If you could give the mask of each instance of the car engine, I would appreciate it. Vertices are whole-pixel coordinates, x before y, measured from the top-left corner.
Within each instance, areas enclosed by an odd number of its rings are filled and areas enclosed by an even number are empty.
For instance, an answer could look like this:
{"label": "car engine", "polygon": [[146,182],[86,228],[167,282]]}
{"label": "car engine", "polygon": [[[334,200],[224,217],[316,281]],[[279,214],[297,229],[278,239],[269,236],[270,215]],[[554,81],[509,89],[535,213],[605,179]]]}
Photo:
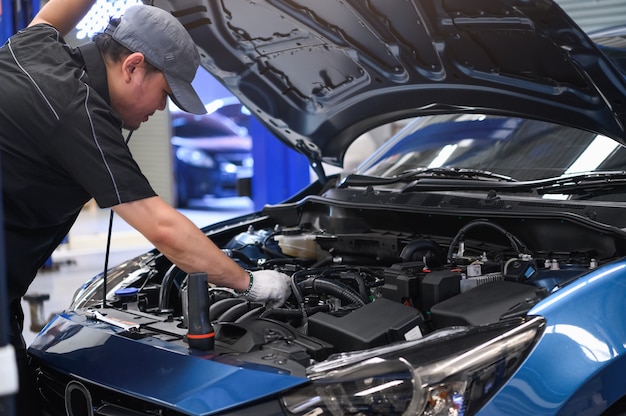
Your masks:
{"label": "car engine", "polygon": [[[486,208],[468,209],[468,203],[478,204],[473,199],[447,194],[439,195],[444,210],[424,209],[424,205],[398,205],[398,194],[370,194],[367,204],[353,204],[357,194],[348,190],[332,190],[324,198],[308,197],[301,201],[265,207],[263,214],[207,233],[225,253],[248,270],[273,269],[291,276],[292,294],[283,306],[272,308],[243,299],[227,288],[209,287],[207,300],[208,320],[215,333],[214,342],[207,348],[221,359],[275,367],[290,374],[303,375],[307,367],[334,354],[377,347],[400,341],[415,339],[439,329],[458,326],[479,326],[510,318],[523,318],[532,307],[551,293],[624,251],[622,231],[600,225],[598,217],[614,215],[611,211],[595,210],[593,218],[565,214],[555,204],[521,209],[522,200],[509,202],[506,208],[489,206],[490,215],[485,215]],[[155,257],[136,259],[141,267],[130,273],[112,270],[112,288],[106,299],[113,307],[105,310],[109,317],[122,321],[145,320],[141,330],[127,333],[133,338],[154,337],[187,347],[189,321],[198,317],[190,316],[188,276],[158,253]],[[73,306],[90,309],[98,303],[98,296],[94,288],[89,299]],[[454,211],[453,202],[463,205],[464,211]]]}

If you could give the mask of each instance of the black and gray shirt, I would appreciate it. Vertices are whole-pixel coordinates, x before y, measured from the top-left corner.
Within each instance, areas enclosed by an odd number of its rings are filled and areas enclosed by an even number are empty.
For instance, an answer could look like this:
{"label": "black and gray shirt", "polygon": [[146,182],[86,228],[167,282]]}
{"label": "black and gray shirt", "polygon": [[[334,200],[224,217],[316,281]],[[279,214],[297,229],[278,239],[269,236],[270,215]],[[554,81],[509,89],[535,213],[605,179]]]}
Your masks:
{"label": "black and gray shirt", "polygon": [[121,131],[122,121],[110,106],[105,66],[94,43],[78,48],[69,47],[54,27],[39,24],[23,30],[10,38],[0,50],[0,147],[5,239],[10,301],[24,294],[39,269],[66,235],[86,202],[93,197],[101,208],[154,196],[155,193],[133,159]]}

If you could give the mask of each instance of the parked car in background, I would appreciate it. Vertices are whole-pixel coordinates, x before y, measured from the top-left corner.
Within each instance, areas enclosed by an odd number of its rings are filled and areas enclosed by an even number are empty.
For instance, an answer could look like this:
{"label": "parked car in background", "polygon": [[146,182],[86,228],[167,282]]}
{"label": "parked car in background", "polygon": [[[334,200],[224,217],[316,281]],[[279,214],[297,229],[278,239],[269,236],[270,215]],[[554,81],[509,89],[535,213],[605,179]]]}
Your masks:
{"label": "parked car in background", "polygon": [[251,178],[253,169],[252,140],[245,128],[238,125],[228,117],[215,112],[199,116],[183,112],[177,111],[171,114],[172,135],[171,139],[177,200],[178,207],[188,207],[192,199],[201,199],[208,195],[219,198],[238,196],[237,182],[243,178]]}
{"label": "parked car in background", "polygon": [[[282,307],[271,308],[244,300],[226,288],[197,286],[205,276],[183,272],[154,249],[89,280],[76,293],[72,305],[48,324],[29,348],[43,400],[52,414],[135,415],[419,415],[430,416],[513,415],[614,415],[626,413],[626,251],[626,80],[617,63],[626,53],[620,46],[605,54],[552,0],[460,0],[257,2],[156,1],[157,5],[180,15],[202,52],[202,62],[279,139],[306,155],[319,179],[286,201],[203,229],[208,237],[245,269],[276,269],[291,276],[292,294]],[[327,176],[322,163],[342,166],[351,143],[377,126],[403,126],[355,168]],[[195,344],[199,321],[213,343]]]}
{"label": "parked car in background", "polygon": [[219,114],[228,118],[234,122],[239,126],[249,130],[250,119],[251,115],[250,111],[244,106],[241,103],[235,96],[226,96],[214,100],[205,105],[208,114]]}

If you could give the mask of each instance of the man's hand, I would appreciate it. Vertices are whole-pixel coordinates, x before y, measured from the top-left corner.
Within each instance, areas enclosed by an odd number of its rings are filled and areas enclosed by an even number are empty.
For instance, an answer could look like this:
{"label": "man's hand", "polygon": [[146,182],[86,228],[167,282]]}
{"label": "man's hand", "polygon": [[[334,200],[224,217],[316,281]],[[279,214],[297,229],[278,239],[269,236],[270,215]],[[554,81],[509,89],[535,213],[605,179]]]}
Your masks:
{"label": "man's hand", "polygon": [[290,282],[290,277],[285,274],[272,270],[261,270],[252,272],[251,283],[251,287],[244,293],[244,297],[251,301],[264,302],[270,307],[277,307],[282,305],[287,299],[291,293]]}

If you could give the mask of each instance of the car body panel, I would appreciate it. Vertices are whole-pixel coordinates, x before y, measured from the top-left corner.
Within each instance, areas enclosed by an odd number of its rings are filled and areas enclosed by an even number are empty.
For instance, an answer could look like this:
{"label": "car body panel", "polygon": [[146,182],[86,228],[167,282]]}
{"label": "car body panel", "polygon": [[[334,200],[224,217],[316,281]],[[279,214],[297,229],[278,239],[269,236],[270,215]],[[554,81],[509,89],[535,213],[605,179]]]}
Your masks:
{"label": "car body panel", "polygon": [[364,3],[360,1],[263,1],[231,0],[214,3],[206,0],[156,1],[155,5],[172,11],[186,26],[199,47],[203,66],[217,78],[278,137],[294,148],[300,141],[321,154],[325,161],[339,163],[347,146],[355,137],[378,124],[405,117],[440,112],[487,112],[545,119],[598,132],[619,140],[624,138],[626,83],[615,67],[553,1],[499,0],[466,1],[462,0],[425,0],[396,3],[381,0]]}
{"label": "car body panel", "polygon": [[32,354],[42,360],[54,363],[55,370],[71,374],[92,384],[113,389],[124,395],[135,397],[188,414],[198,415],[213,414],[284,390],[308,382],[306,378],[289,376],[269,367],[247,364],[235,360],[219,362],[219,357],[175,345],[153,337],[140,340],[134,340],[120,334],[120,329],[86,317],[81,313],[67,312],[57,316],[50,322],[31,346]]}
{"label": "car body panel", "polygon": [[623,396],[623,389],[615,376],[623,374],[626,369],[625,353],[626,327],[622,318],[626,312],[626,284],[626,260],[622,259],[591,272],[552,296],[545,299],[530,310],[528,315],[541,315],[547,320],[547,328],[535,349],[517,373],[478,414],[483,415],[521,414],[536,415],[575,414],[577,409],[588,408],[590,402],[597,400],[599,405],[614,402]]}

